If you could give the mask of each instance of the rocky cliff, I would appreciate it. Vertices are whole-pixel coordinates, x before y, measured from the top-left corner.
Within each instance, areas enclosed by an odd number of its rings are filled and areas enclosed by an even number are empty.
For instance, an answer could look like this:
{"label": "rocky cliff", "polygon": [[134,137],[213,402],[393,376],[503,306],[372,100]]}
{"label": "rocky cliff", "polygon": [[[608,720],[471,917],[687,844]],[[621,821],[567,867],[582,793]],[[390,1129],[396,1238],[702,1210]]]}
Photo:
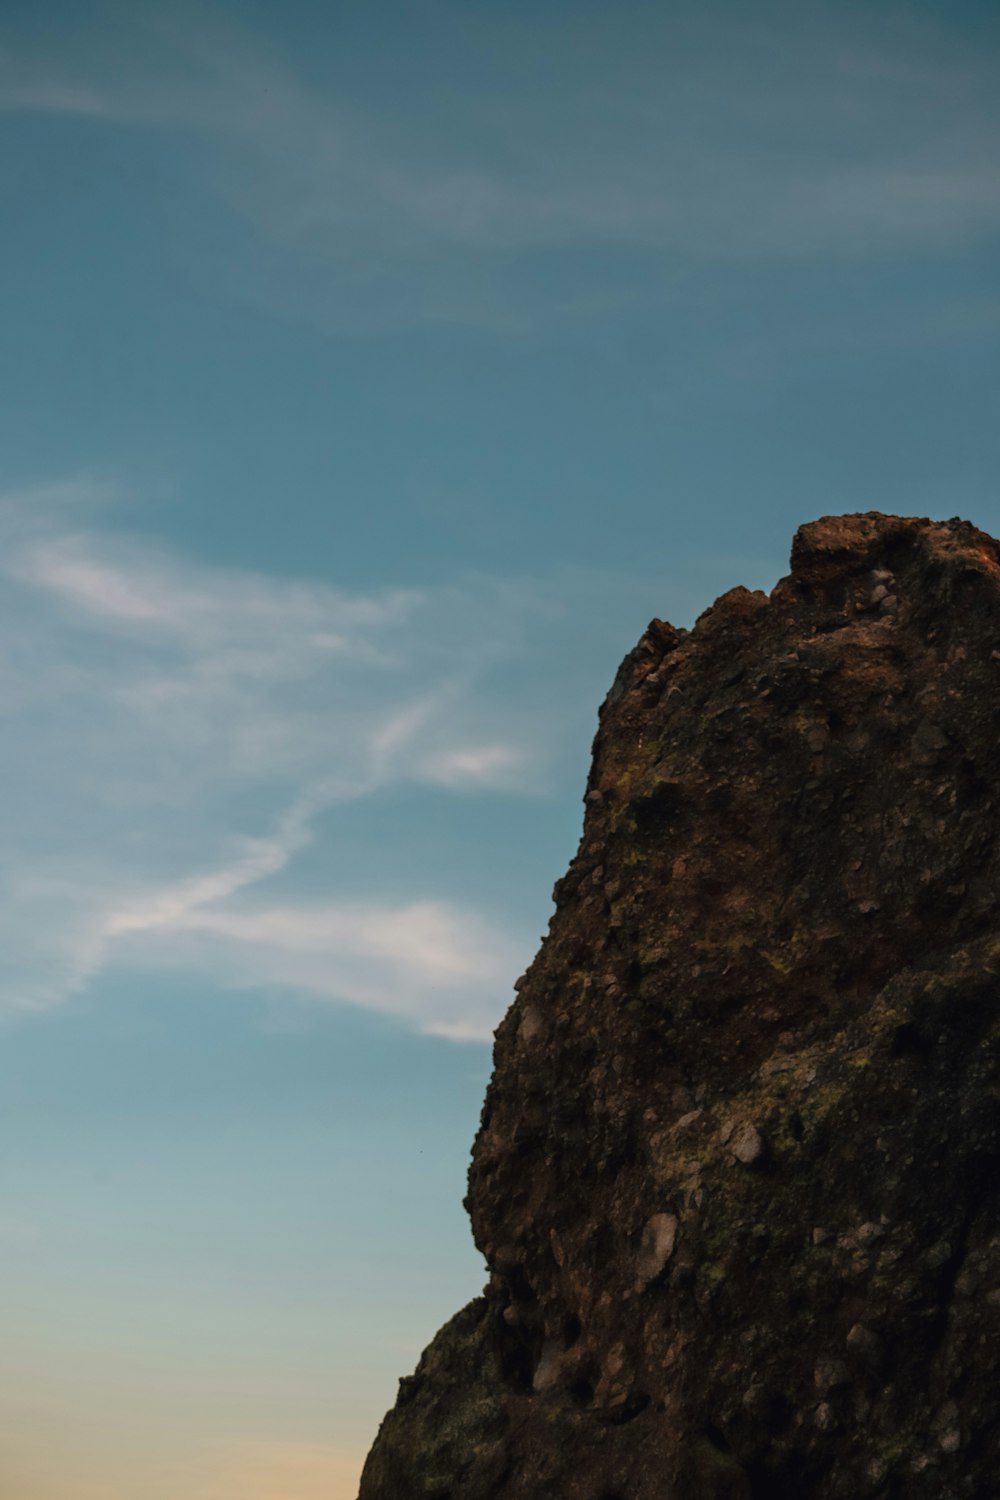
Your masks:
{"label": "rocky cliff", "polygon": [[816,521],[795,536],[790,573],[769,596],[734,588],[685,632],[656,620],[623,664],[600,714],[580,849],[558,887],[550,931],[496,1035],[495,1064],[471,1166],[467,1207],[491,1277],[485,1294],[440,1331],[384,1422],[362,1478],[361,1500],[807,1500],[1000,1496],[1000,545],[970,525],[865,514]]}

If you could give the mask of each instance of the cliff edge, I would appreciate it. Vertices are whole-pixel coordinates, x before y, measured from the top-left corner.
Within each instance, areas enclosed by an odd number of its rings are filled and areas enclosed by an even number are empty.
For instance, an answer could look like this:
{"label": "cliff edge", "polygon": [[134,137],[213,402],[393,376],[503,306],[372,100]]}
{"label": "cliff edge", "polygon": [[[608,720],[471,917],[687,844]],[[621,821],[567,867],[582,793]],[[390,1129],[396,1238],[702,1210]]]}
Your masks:
{"label": "cliff edge", "polygon": [[384,1421],[364,1472],[359,1500],[941,1500],[1000,1494],[1000,544],[970,525],[868,514],[821,519],[796,533],[789,575],[768,595],[732,589],[686,632],[656,620],[623,663],[600,714],[580,848],[557,888],[550,930],[496,1036],[495,1065],[472,1158],[467,1207],[491,1276],[485,1293],[440,1331]]}

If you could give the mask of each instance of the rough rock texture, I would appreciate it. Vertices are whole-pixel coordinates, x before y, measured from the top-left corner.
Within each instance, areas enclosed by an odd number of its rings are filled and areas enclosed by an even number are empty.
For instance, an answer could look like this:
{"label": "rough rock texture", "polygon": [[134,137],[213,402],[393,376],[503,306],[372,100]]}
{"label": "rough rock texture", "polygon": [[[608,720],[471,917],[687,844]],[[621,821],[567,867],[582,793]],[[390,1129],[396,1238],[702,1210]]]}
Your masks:
{"label": "rough rock texture", "polygon": [[820,520],[796,534],[790,575],[768,596],[734,588],[684,633],[656,620],[623,664],[600,715],[581,847],[561,882],[549,933],[497,1035],[494,1069],[471,1166],[468,1211],[492,1276],[487,1291],[441,1331],[384,1423],[363,1475],[361,1500],[752,1500],[1000,1496],[1000,545],[971,526],[868,514]]}

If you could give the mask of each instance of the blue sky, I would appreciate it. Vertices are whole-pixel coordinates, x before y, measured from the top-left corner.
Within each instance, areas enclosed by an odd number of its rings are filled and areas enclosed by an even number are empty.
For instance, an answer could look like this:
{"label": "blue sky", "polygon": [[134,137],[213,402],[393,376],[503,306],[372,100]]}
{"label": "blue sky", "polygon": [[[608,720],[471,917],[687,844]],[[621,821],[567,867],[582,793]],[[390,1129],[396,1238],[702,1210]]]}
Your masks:
{"label": "blue sky", "polygon": [[351,1500],[361,1459],[395,1387],[435,1328],[482,1280],[460,1206],[465,1165],[489,1068],[488,1038],[546,925],[551,887],[574,849],[595,710],[618,662],[654,613],[685,625],[725,587],[774,583],[796,525],[823,512],[870,508],[968,518],[999,531],[1000,16],[992,4],[378,4],[43,5],[7,0],[0,23],[0,282],[6,294],[0,360],[0,767],[6,837],[0,856],[3,1346],[0,1356],[0,1488],[19,1500]]}

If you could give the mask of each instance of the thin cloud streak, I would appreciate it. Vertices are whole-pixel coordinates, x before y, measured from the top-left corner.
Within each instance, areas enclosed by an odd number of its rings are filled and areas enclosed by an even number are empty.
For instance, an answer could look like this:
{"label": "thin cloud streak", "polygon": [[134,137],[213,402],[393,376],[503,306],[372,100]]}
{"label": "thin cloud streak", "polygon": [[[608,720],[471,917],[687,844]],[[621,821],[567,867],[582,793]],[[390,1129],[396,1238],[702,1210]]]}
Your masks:
{"label": "thin cloud streak", "polygon": [[423,776],[442,785],[455,789],[465,785],[476,787],[485,781],[503,785],[508,777],[515,786],[524,768],[524,755],[518,748],[508,745],[494,745],[479,745],[446,750],[425,758],[420,767]]}
{"label": "thin cloud streak", "polygon": [[321,999],[344,1002],[396,1017],[424,1033],[461,1041],[489,1041],[509,1002],[512,983],[525,959],[524,947],[477,912],[448,902],[421,900],[400,907],[355,903],[270,907],[258,905],[241,909],[205,906],[176,913],[168,922],[157,922],[159,941],[145,942],[140,950],[144,964],[188,968],[234,987],[290,989]]}
{"label": "thin cloud streak", "polygon": [[272,837],[245,840],[246,852],[233,863],[210,873],[192,876],[176,885],[163,888],[136,902],[129,902],[108,917],[105,927],[106,938],[110,941],[131,933],[148,932],[157,929],[181,929],[187,924],[195,924],[196,915],[204,908],[224,900],[284,869],[292,858],[311,841],[310,819],[325,805],[314,794],[299,799],[282,819],[277,831]]}
{"label": "thin cloud streak", "polygon": [[8,801],[6,850],[0,858],[0,1011],[47,1008],[71,996],[108,968],[180,965],[230,985],[283,989],[380,1010],[422,1030],[459,1039],[486,1039],[506,1005],[511,985],[528,954],[504,922],[427,889],[394,901],[273,893],[339,808],[393,787],[424,786],[469,794],[538,795],[565,726],[490,696],[488,672],[524,651],[526,627],[551,626],[553,589],[478,579],[468,587],[350,596],[323,584],[210,569],[130,541],[113,530],[83,530],[80,504],[46,513],[34,491],[28,504],[0,503],[2,678],[7,729],[0,764]]}
{"label": "thin cloud streak", "polygon": [[[213,146],[217,189],[232,208],[283,249],[369,277],[422,277],[438,257],[442,273],[460,256],[491,257],[562,247],[738,258],[937,252],[1000,231],[999,121],[995,101],[1000,75],[994,60],[901,21],[893,27],[813,7],[809,24],[789,28],[786,17],[756,15],[749,29],[730,15],[723,48],[710,20],[656,34],[620,79],[629,51],[603,53],[604,73],[592,76],[593,60],[567,55],[567,87],[558,103],[528,95],[518,120],[500,108],[489,86],[452,90],[451,108],[465,124],[444,144],[418,116],[394,124],[391,110],[374,117],[342,95],[322,95],[239,36],[140,21],[131,32],[132,61],[84,80],[10,60],[0,89],[0,108],[100,117],[125,127],[153,127],[201,136]],[[517,40],[516,21],[495,39],[508,48]]]}
{"label": "thin cloud streak", "polygon": [[457,1040],[486,1040],[509,999],[511,985],[536,943],[502,911],[482,911],[419,851],[400,865],[386,849],[393,890],[358,890],[351,850],[337,847],[338,817],[352,805],[393,791],[407,796],[542,797],[587,742],[603,677],[604,611],[620,612],[629,640],[668,602],[676,620],[691,616],[710,589],[702,582],[664,597],[662,583],[581,571],[536,579],[473,577],[435,588],[348,594],[327,584],[207,567],[128,538],[108,515],[88,528],[84,482],[0,497],[0,714],[0,783],[5,789],[5,846],[0,855],[0,1014],[56,1006],[108,970],[180,967],[224,985],[296,994],[375,1009],[417,1029]]}

